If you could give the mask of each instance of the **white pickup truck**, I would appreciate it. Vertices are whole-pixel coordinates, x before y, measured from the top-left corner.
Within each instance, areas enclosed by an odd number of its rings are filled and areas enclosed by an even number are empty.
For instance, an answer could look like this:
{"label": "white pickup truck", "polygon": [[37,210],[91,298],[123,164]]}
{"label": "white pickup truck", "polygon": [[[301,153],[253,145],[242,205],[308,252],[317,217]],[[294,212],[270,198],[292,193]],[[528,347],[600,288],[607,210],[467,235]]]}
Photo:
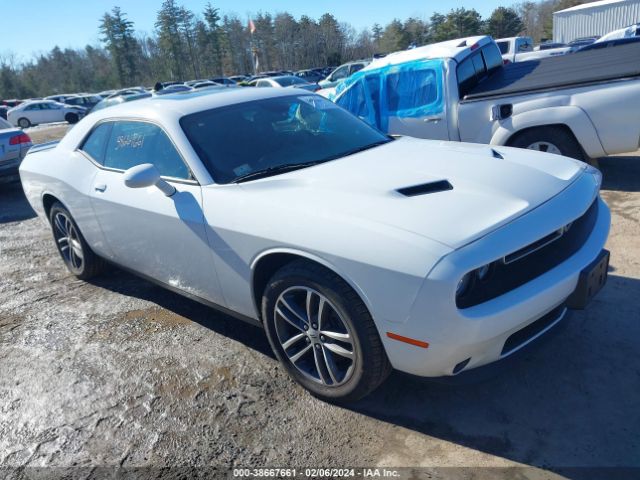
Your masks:
{"label": "white pickup truck", "polygon": [[339,86],[331,97],[335,102],[386,133],[424,138],[512,146],[550,152],[585,160],[612,154],[636,151],[640,145],[640,43],[619,46],[614,48],[581,52],[565,56],[504,65],[497,45],[490,37],[483,36],[456,40],[395,53],[374,62]]}
{"label": "white pickup truck", "polygon": [[503,60],[505,64],[533,60],[537,60],[548,57],[563,55],[572,51],[569,46],[550,49],[534,49],[533,45],[533,41],[531,37],[522,36],[499,39],[495,40],[501,53]]}

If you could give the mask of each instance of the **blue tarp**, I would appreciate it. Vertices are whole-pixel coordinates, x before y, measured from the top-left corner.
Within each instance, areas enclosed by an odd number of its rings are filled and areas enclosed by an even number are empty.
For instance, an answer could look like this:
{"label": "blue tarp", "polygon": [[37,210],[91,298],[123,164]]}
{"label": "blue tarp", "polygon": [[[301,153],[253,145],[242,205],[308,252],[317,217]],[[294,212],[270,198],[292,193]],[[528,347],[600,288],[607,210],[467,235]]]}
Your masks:
{"label": "blue tarp", "polygon": [[444,61],[440,59],[434,60],[416,60],[397,65],[389,65],[375,69],[359,71],[340,84],[332,98],[336,103],[382,131],[388,133],[388,117],[409,118],[416,118],[440,114],[444,109],[443,80]]}

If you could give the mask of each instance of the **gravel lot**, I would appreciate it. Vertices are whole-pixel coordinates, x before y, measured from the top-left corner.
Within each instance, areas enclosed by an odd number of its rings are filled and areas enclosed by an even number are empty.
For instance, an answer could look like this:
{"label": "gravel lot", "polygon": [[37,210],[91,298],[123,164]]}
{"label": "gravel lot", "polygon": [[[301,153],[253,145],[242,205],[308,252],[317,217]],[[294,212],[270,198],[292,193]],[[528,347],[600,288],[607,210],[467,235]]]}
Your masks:
{"label": "gravel lot", "polygon": [[[262,331],[115,269],[88,284],[77,280],[65,270],[46,228],[34,215],[17,184],[0,185],[0,467],[65,467],[90,479],[95,467],[208,467],[186,475],[223,473],[229,467],[425,466],[429,478],[512,478],[551,478],[561,467],[583,467],[558,473],[575,479],[592,467],[640,467],[640,358],[638,354],[640,327],[640,156],[602,158],[600,165],[605,175],[604,196],[614,212],[609,248],[613,252],[609,283],[585,312],[575,312],[556,333],[507,364],[500,374],[478,383],[458,385],[419,381],[396,374],[371,396],[348,408],[339,408],[314,399],[290,381],[272,355]],[[481,470],[477,467],[514,467],[518,469]],[[4,470],[18,477],[25,472]],[[475,467],[467,469],[444,469],[440,467]]]}

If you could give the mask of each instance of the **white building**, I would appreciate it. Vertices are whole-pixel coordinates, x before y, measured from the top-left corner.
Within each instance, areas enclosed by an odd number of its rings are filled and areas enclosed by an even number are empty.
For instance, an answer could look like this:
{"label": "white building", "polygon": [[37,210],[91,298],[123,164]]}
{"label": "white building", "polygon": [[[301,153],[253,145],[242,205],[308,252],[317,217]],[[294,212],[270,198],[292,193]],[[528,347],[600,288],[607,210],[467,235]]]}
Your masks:
{"label": "white building", "polygon": [[593,36],[601,36],[612,31],[640,22],[640,0],[603,0],[580,5],[553,13],[553,42],[567,43],[577,38]]}

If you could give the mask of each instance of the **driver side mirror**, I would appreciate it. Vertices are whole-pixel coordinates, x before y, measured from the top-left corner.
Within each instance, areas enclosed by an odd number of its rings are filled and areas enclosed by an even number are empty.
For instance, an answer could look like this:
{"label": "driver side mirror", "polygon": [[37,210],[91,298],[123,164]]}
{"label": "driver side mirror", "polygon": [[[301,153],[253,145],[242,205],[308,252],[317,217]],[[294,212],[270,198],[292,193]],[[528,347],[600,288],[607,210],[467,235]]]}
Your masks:
{"label": "driver side mirror", "polygon": [[175,187],[174,187],[164,180],[162,179],[159,171],[155,165],[147,163],[132,167],[124,172],[124,182],[127,187],[132,188],[145,188],[151,186],[155,186],[161,190],[168,197],[172,196],[176,191]]}

